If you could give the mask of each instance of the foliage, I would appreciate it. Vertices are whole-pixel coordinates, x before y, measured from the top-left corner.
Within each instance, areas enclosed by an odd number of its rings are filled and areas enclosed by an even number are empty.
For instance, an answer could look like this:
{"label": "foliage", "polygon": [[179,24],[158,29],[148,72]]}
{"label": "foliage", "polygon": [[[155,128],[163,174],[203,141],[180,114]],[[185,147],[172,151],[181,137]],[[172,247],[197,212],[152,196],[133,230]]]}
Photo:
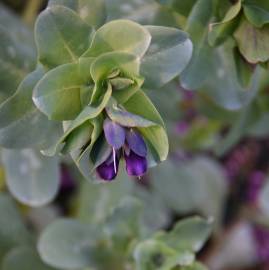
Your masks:
{"label": "foliage", "polygon": [[[269,5],[267,0],[240,0],[236,1],[204,0],[179,1],[175,0],[79,0],[50,0],[47,7],[37,17],[33,31],[24,25],[18,17],[0,5],[0,131],[1,159],[1,182],[5,177],[7,189],[20,203],[35,207],[43,206],[64,193],[63,164],[72,170],[71,176],[78,180],[73,183],[78,189],[76,194],[72,189],[68,216],[51,222],[37,238],[38,228],[26,228],[20,213],[31,213],[31,208],[23,208],[2,192],[0,196],[0,270],[11,270],[20,265],[21,269],[74,269],[201,270],[206,269],[197,256],[209,238],[221,233],[225,225],[224,216],[229,214],[227,209],[238,183],[231,182],[236,176],[245,183],[237,189],[253,199],[245,204],[254,208],[245,214],[245,206],[239,206],[238,220],[246,219],[253,227],[268,226],[268,181],[261,182],[260,172],[268,173],[268,164],[261,158],[255,163],[258,171],[254,171],[253,158],[235,153],[236,165],[230,166],[230,155],[233,162],[233,148],[244,138],[264,141],[269,133],[267,122],[268,116]],[[213,259],[205,262],[210,266],[217,265],[213,251]],[[90,183],[83,180],[74,168],[73,163]],[[126,180],[122,160],[130,180]],[[117,177],[117,181],[109,184],[101,180],[110,181]],[[194,217],[180,218],[195,213]],[[259,155],[256,149],[252,155]]]}

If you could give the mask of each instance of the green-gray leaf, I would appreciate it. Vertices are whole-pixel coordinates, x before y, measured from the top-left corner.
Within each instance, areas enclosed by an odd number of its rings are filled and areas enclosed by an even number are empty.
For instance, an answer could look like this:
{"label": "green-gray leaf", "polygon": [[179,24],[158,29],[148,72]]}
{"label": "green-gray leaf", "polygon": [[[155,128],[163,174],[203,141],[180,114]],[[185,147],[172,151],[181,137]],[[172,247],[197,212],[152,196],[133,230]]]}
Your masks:
{"label": "green-gray leaf", "polygon": [[2,152],[2,158],[6,171],[6,177],[7,185],[12,195],[22,203],[35,207],[46,204],[53,200],[58,191],[60,178],[58,167],[57,159],[45,157],[38,152],[31,149],[25,149],[20,151],[3,149]]}
{"label": "green-gray leaf", "polygon": [[16,15],[10,12],[2,5],[0,5],[0,37],[1,35],[0,44],[0,102],[1,102],[14,93],[19,84],[26,74],[34,68],[36,53],[34,46],[33,34],[31,32],[22,22]]}
{"label": "green-gray leaf", "polygon": [[213,46],[219,45],[221,43],[229,36],[231,35],[237,25],[237,20],[235,20],[240,11],[242,6],[241,4],[241,0],[240,0],[230,7],[230,8],[221,22],[215,23],[210,24],[209,41],[210,45]]}
{"label": "green-gray leaf", "polygon": [[244,0],[243,3],[244,13],[247,18],[251,23],[257,27],[261,27],[266,24],[269,23],[269,4],[267,0]]}
{"label": "green-gray leaf", "polygon": [[38,246],[38,250],[42,260],[52,266],[61,268],[66,269],[80,269],[89,266],[91,263],[91,250],[95,242],[95,238],[98,236],[94,233],[89,225],[83,224],[76,220],[66,219],[60,219],[53,223],[48,226],[43,232],[39,240]]}
{"label": "green-gray leaf", "polygon": [[269,60],[269,25],[266,25],[261,28],[257,28],[248,22],[247,20],[243,19],[240,24],[239,28],[237,30],[234,34],[236,40],[240,51],[247,61],[254,64],[261,62],[265,62]]}
{"label": "green-gray leaf", "polygon": [[24,246],[20,247],[18,247],[13,249],[7,254],[3,260],[2,265],[2,270],[17,270],[19,265],[20,270],[38,269],[39,270],[51,270],[55,269],[44,264],[41,260],[38,254],[35,250],[35,249],[30,247]]}
{"label": "green-gray leaf", "polygon": [[163,121],[160,115],[152,103],[146,95],[142,91],[138,91],[126,102],[122,106],[129,112],[140,116],[157,124],[157,125],[150,127],[144,127],[138,128],[139,130],[149,143],[151,147],[155,150],[158,157],[156,161],[157,163],[166,159],[168,154],[169,145],[167,135],[165,130]]}
{"label": "green-gray leaf", "polygon": [[48,5],[50,6],[55,5],[62,5],[74,10],[75,11],[79,14],[82,19],[90,25],[95,27],[96,28],[100,27],[105,22],[106,16],[106,12],[105,1],[103,0],[79,0],[75,1],[71,0],[50,0]]}
{"label": "green-gray leaf", "polygon": [[151,44],[145,56],[142,60],[141,69],[141,75],[145,77],[145,87],[153,88],[160,87],[172,80],[175,77],[179,75],[186,66],[191,58],[192,52],[192,44],[188,37],[186,33],[177,29],[160,26],[147,26],[146,28],[148,29],[152,37]]}
{"label": "green-gray leaf", "polygon": [[180,78],[181,83],[184,88],[193,90],[199,88],[210,75],[212,71],[213,52],[212,48],[208,45],[208,32],[207,28],[211,18],[213,10],[213,4],[211,0],[198,0],[193,7],[191,12],[188,18],[186,27],[185,31],[190,34],[193,44],[194,48],[192,57],[190,61],[185,70],[181,73]]}
{"label": "green-gray leaf", "polygon": [[12,248],[18,246],[16,245],[29,244],[30,242],[30,236],[27,230],[17,209],[14,201],[8,196],[1,193],[0,196],[0,213],[1,217],[0,222],[0,260],[2,263],[3,256]]}
{"label": "green-gray leaf", "polygon": [[161,241],[151,239],[142,242],[137,245],[134,252],[134,256],[137,266],[136,270],[170,270],[174,267],[178,265],[187,265],[192,263],[194,259],[194,255],[192,253],[184,251],[178,252]]}
{"label": "green-gray leaf", "polygon": [[204,244],[208,239],[210,235],[212,228],[212,221],[206,220],[199,217],[193,217],[191,218],[185,219],[177,223],[174,227],[171,232],[157,235],[156,238],[158,241],[162,241],[172,248],[179,250],[187,250],[197,252],[202,248]]}
{"label": "green-gray leaf", "polygon": [[36,84],[44,74],[43,68],[39,68],[27,76],[20,85],[16,93],[3,103],[0,107],[0,144],[5,147],[10,148],[25,148],[43,143],[45,141],[47,141],[55,125],[54,121],[49,121],[46,116],[39,111],[34,105],[32,99],[32,95],[33,89]]}
{"label": "green-gray leaf", "polygon": [[39,82],[36,86],[34,90],[33,97],[34,102],[37,107],[51,119],[56,120],[72,120],[78,115],[81,110],[81,88],[86,82],[80,71],[80,65],[76,63],[71,63],[69,64],[62,65],[48,72]]}
{"label": "green-gray leaf", "polygon": [[91,27],[84,22],[75,12],[70,9],[63,6],[51,6],[40,14],[36,22],[35,31],[35,35],[38,51],[39,61],[50,68],[63,64],[77,61],[80,56],[84,53],[89,46],[90,42],[90,37],[93,31]]}
{"label": "green-gray leaf", "polygon": [[151,40],[151,36],[147,29],[136,23],[128,20],[116,20],[108,23],[99,28],[96,32],[94,36],[90,47],[83,56],[88,57],[92,57],[97,56],[103,53],[115,51],[121,51],[133,54],[139,57],[143,56],[148,48]]}

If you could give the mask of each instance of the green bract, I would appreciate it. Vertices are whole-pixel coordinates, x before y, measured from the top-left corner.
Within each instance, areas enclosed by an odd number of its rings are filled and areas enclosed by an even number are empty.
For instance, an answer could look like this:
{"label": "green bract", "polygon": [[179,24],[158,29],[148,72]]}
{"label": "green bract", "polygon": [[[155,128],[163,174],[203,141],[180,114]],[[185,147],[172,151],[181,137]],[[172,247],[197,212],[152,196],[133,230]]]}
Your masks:
{"label": "green bract", "polygon": [[139,131],[143,137],[147,146],[148,152],[147,159],[150,167],[166,159],[168,152],[168,140],[163,121],[156,109],[144,92],[143,86],[153,89],[161,87],[179,75],[191,59],[192,45],[187,34],[175,28],[156,26],[143,26],[133,21],[121,19],[109,22],[97,29],[97,22],[91,24],[89,18],[82,16],[80,4],[76,6],[67,3],[59,6],[57,1],[51,1],[49,6],[37,19],[35,30],[35,38],[38,51],[38,60],[44,67],[45,73],[33,86],[33,101],[36,107],[47,116],[50,121],[63,121],[64,133],[57,142],[47,149],[42,151],[45,155],[53,155],[58,152],[70,154],[86,178],[91,178],[94,169],[108,158],[108,151],[103,132],[103,121],[108,118],[122,126],[132,127]]}

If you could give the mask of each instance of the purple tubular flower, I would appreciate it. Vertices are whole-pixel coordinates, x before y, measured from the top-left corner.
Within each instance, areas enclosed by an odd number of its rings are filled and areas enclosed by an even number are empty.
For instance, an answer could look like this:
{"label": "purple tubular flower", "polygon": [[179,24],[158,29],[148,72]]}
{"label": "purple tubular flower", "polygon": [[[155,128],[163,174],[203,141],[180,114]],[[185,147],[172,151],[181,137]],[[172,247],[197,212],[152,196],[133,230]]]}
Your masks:
{"label": "purple tubular flower", "polygon": [[143,175],[147,170],[147,161],[146,157],[143,157],[138,155],[134,152],[131,150],[128,156],[125,152],[125,154],[124,156],[126,164],[126,170],[129,176],[137,176],[139,177]]}
{"label": "purple tubular flower", "polygon": [[123,127],[116,123],[108,119],[106,119],[103,126],[104,130],[105,137],[108,143],[109,144],[115,149],[119,149],[124,145],[125,139],[125,130]]}
{"label": "purple tubular flower", "polygon": [[143,138],[139,133],[139,132],[127,127],[123,127],[119,124],[110,120],[111,119],[106,119],[103,126],[104,129],[104,133],[107,143],[112,147],[109,157],[100,165],[96,168],[97,175],[102,179],[107,181],[111,181],[117,176],[119,163],[122,153],[125,159],[126,165],[126,170],[129,176],[137,176],[139,177],[146,173],[148,167],[147,160],[147,147],[145,142]]}
{"label": "purple tubular flower", "polygon": [[104,180],[106,181],[110,181],[114,179],[117,176],[119,164],[119,159],[117,155],[116,154],[114,155],[115,152],[113,152],[108,158],[108,159],[96,168],[96,171],[99,177]]}
{"label": "purple tubular flower", "polygon": [[146,157],[147,153],[147,148],[144,140],[140,134],[132,129],[126,132],[126,140],[129,147],[134,153],[142,157]]}

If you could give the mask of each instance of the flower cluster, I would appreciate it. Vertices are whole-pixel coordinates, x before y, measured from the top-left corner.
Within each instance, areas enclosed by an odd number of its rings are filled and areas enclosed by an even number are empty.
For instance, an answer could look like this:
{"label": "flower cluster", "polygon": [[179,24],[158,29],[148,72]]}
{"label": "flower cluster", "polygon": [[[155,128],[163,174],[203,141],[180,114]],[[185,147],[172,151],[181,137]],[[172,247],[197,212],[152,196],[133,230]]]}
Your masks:
{"label": "flower cluster", "polygon": [[104,123],[104,132],[107,143],[111,146],[111,150],[108,152],[108,156],[104,162],[98,166],[96,170],[101,179],[108,180],[113,180],[117,176],[119,163],[121,157],[124,157],[126,165],[126,170],[129,176],[136,176],[141,177],[147,170],[147,147],[145,142],[142,136],[135,129],[123,127],[115,122],[111,121],[110,119],[106,119]]}
{"label": "flower cluster", "polygon": [[[70,153],[77,166],[85,177],[91,179],[95,173],[103,180],[112,180],[117,176],[120,159],[124,157],[128,175],[140,177],[151,167],[166,159],[168,152],[168,140],[163,121],[157,110],[143,91],[142,87],[153,89],[162,87],[181,73],[191,58],[192,50],[192,44],[186,33],[174,28],[154,26],[143,26],[129,20],[119,20],[111,21],[96,29],[87,24],[75,13],[65,6],[52,6],[40,15],[36,24],[36,39],[39,57],[39,71],[32,97],[35,106],[51,120],[62,121],[64,133],[55,145],[42,152],[52,156],[58,152],[63,154]],[[44,25],[53,20],[56,26],[46,33]],[[76,29],[77,33],[74,37],[69,34],[69,29]],[[175,61],[171,61],[171,54],[181,57],[174,57]],[[103,154],[102,149],[106,149],[110,148]],[[113,107],[119,108],[114,111]]]}

